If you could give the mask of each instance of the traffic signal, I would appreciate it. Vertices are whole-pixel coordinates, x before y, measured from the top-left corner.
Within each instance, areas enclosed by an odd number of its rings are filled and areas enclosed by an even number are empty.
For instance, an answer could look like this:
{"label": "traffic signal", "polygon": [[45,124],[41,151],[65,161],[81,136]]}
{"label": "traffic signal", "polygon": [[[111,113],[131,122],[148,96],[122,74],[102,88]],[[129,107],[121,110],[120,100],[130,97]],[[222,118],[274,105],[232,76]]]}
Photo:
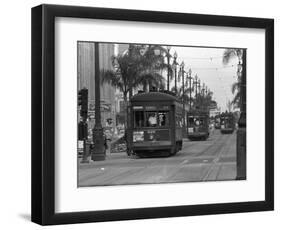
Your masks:
{"label": "traffic signal", "polygon": [[87,139],[88,135],[88,127],[87,123],[80,121],[78,124],[78,140],[82,140]]}
{"label": "traffic signal", "polygon": [[88,89],[84,88],[80,90],[79,89],[78,96],[78,106],[81,106],[80,112],[80,116],[84,119],[82,120],[85,121],[87,120],[88,112]]}

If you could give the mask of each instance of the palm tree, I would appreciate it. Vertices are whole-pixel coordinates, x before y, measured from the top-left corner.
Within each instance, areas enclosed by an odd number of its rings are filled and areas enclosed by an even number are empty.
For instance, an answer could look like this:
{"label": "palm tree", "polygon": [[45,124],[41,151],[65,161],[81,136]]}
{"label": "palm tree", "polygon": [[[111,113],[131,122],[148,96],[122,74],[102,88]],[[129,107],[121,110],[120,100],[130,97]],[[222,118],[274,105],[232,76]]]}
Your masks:
{"label": "palm tree", "polygon": [[[240,86],[241,80],[239,75],[236,76],[238,77],[237,79],[238,81],[234,83],[233,82],[232,89],[232,94],[234,94],[234,98],[231,102],[233,106],[237,108],[238,107],[242,104],[240,104],[241,100],[241,93]],[[241,49],[225,49],[223,55],[223,60],[222,60],[224,65],[227,65],[230,61],[230,60],[234,58],[238,58],[242,56],[243,52],[243,50]]]}
{"label": "palm tree", "polygon": [[146,52],[141,56],[140,47],[132,45],[131,53],[128,52],[123,55],[112,56],[112,64],[115,69],[113,70],[102,70],[101,74],[102,78],[101,84],[108,83],[115,87],[123,93],[123,98],[126,104],[128,100],[128,95],[131,86],[133,90],[138,88],[138,87],[142,86],[145,91],[148,87],[152,85],[158,88],[163,88],[165,84],[165,79],[160,73],[161,69],[168,68],[164,61],[164,57],[161,55],[155,55],[154,52],[155,46],[148,46]]}
{"label": "palm tree", "polygon": [[[161,74],[161,69],[168,68],[164,62],[164,57],[161,55],[155,55],[153,50],[158,47],[152,46],[147,46],[145,52],[142,53],[141,46],[130,45],[128,51],[124,54],[111,57],[112,64],[114,68],[113,70],[101,70],[101,84],[107,83],[118,89],[123,95],[124,104],[126,109],[128,108],[128,102],[132,94],[133,89],[137,89],[142,86],[145,91],[148,87],[153,86],[159,88],[164,88],[165,80]],[[128,109],[124,114],[124,121],[127,121]],[[125,134],[127,129],[128,124],[125,122]]]}
{"label": "palm tree", "polygon": [[[164,62],[164,55],[155,55],[154,49],[159,48],[161,53],[162,47],[155,46],[149,45],[145,47],[145,51],[143,50],[143,46],[129,45],[128,51],[123,55],[112,56],[111,60],[114,70],[102,70],[101,73],[102,78],[101,82],[102,84],[107,83],[117,88],[123,93],[123,97],[126,108],[128,108],[128,101],[132,95],[133,89],[137,89],[138,87],[142,86],[144,90],[153,85],[158,88],[164,88],[165,80],[161,74],[161,70],[165,68],[170,69]],[[128,110],[123,114],[125,115],[124,120],[128,122],[127,115]],[[127,136],[127,124],[125,121],[125,135]],[[130,151],[126,154],[130,155]],[[125,137],[126,141],[129,140]]]}
{"label": "palm tree", "polygon": [[213,91],[212,93],[209,89],[206,93],[206,94],[201,93],[197,94],[197,98],[196,98],[194,103],[196,107],[203,109],[208,109],[211,105],[213,101]]}
{"label": "palm tree", "polygon": [[223,64],[226,65],[229,63],[232,58],[239,58],[237,57],[242,56],[243,52],[243,50],[241,49],[225,49],[223,55]]}
{"label": "palm tree", "polygon": [[231,100],[231,104],[235,107],[233,108],[238,108],[241,103],[241,96],[239,88],[240,84],[240,80],[239,78],[239,82],[234,82],[231,87],[232,94],[234,94],[235,95],[232,101]]}
{"label": "palm tree", "polygon": [[227,100],[229,101],[226,103],[226,106],[228,110],[228,112],[232,112],[232,108],[233,104],[232,101]]}

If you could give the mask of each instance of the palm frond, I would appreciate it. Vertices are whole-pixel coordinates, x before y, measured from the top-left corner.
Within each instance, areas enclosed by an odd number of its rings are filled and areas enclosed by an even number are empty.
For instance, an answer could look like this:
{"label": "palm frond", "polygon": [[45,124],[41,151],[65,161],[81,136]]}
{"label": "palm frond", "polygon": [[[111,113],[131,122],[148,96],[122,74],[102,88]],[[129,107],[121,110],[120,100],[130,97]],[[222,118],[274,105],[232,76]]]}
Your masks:
{"label": "palm frond", "polygon": [[234,82],[231,87],[231,90],[232,94],[236,94],[234,93],[239,90],[239,82]]}
{"label": "palm frond", "polygon": [[237,93],[234,97],[231,103],[232,103],[232,105],[236,108],[238,108],[240,105],[241,96],[240,93]]}
{"label": "palm frond", "polygon": [[224,49],[223,58],[223,64],[226,65],[229,63],[232,58],[237,56],[237,49],[226,49],[225,51]]}
{"label": "palm frond", "polygon": [[117,88],[122,91],[124,91],[124,79],[122,79],[121,74],[119,74],[115,72],[112,70],[106,70],[102,69],[100,72],[101,78],[101,84],[105,84],[106,83],[111,85]]}
{"label": "palm frond", "polygon": [[222,60],[224,65],[227,65],[230,61],[233,58],[238,57],[238,56],[243,54],[243,50],[241,49],[225,49],[223,55],[223,60]]}

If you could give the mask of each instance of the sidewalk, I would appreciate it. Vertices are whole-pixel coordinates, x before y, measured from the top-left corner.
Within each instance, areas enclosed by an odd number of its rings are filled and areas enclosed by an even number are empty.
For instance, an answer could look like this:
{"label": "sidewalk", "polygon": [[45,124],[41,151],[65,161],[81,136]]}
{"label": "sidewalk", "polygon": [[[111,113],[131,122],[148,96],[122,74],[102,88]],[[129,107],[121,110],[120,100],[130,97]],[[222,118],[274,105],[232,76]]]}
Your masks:
{"label": "sidewalk", "polygon": [[106,157],[104,161],[95,161],[91,160],[91,156],[88,157],[89,163],[82,164],[80,163],[82,159],[81,157],[79,158],[78,159],[79,168],[87,168],[87,166],[97,165],[106,164],[104,163],[109,164],[113,163],[117,164],[120,160],[124,161],[125,160],[129,161],[136,158],[136,156],[128,156],[126,152],[109,153],[109,151],[106,152]]}

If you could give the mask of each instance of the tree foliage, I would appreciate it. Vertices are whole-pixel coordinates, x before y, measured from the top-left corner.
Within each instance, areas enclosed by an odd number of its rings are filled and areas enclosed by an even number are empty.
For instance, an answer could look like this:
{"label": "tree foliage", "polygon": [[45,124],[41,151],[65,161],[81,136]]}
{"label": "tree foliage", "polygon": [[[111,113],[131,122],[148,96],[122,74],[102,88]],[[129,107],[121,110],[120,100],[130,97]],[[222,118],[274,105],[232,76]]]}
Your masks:
{"label": "tree foliage", "polygon": [[[135,45],[130,45],[128,51],[124,54],[119,54],[116,56],[112,56],[112,62],[113,70],[101,70],[102,79],[101,83],[108,83],[118,89],[122,92],[124,97],[124,101],[127,101],[130,88],[133,89],[137,89],[142,86],[145,91],[151,86],[159,88],[164,88],[165,84],[165,78],[161,75],[161,71],[165,69],[171,72],[171,68],[164,61],[164,55],[162,55],[165,51],[164,47],[158,46],[146,46],[143,53],[143,47]],[[154,49],[160,49],[160,55],[155,55]]]}
{"label": "tree foliage", "polygon": [[[241,99],[240,88],[240,84],[241,80],[238,75],[237,77],[237,81],[233,83],[232,87],[231,88],[232,94],[234,94],[234,97],[232,101],[231,102],[234,107],[234,108],[238,108],[240,105]],[[224,65],[230,64],[228,63],[234,58],[238,58],[238,57],[243,55],[243,50],[241,49],[225,49],[223,55],[223,59],[222,61]]]}

